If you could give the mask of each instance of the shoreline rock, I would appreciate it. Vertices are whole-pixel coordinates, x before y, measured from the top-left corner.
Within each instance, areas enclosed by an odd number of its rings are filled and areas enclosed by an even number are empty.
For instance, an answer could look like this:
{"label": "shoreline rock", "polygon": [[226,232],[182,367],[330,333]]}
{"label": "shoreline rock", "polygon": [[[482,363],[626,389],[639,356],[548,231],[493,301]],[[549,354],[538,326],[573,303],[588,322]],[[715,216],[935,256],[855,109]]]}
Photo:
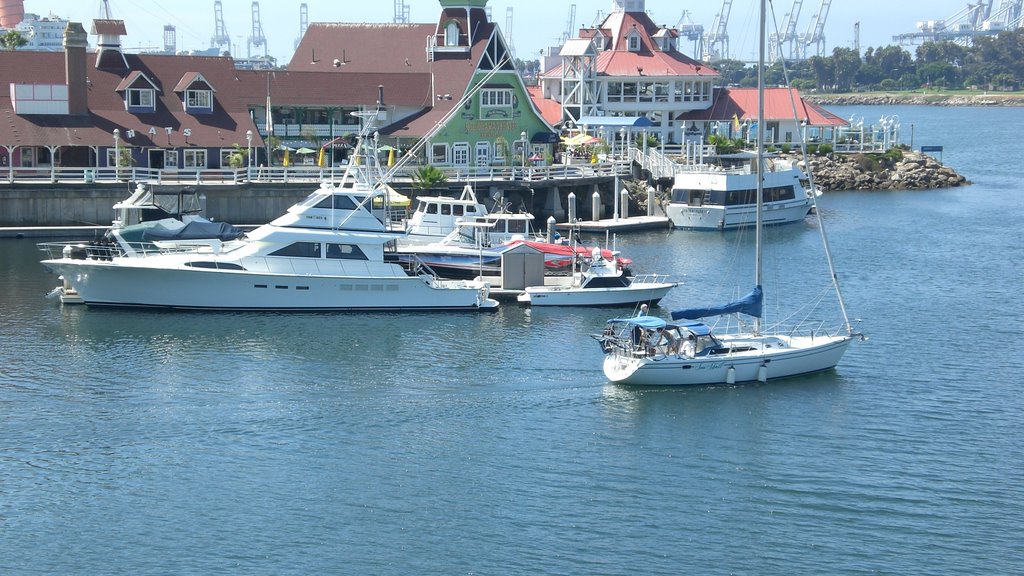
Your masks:
{"label": "shoreline rock", "polygon": [[[906,151],[902,159],[896,160],[881,154],[830,154],[826,156],[810,156],[809,160],[817,189],[822,191],[857,190],[919,190],[967,186],[971,182],[952,168],[925,154]],[[806,171],[802,156],[795,154],[786,154],[779,157],[795,161]]]}
{"label": "shoreline rock", "polygon": [[873,93],[869,94],[850,93],[846,94],[801,94],[805,99],[819,105],[909,105],[954,106],[1005,107],[1024,106],[1024,95],[1017,93],[990,93],[974,95],[956,95],[936,93],[905,93],[895,92],[884,94]]}

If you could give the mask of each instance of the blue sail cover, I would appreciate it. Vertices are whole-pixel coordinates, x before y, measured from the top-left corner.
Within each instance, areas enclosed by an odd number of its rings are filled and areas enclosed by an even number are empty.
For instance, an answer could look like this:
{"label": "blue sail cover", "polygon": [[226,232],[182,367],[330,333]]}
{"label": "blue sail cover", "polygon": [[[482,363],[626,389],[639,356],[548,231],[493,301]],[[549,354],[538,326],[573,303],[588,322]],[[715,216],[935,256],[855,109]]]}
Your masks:
{"label": "blue sail cover", "polygon": [[762,287],[758,284],[749,294],[734,302],[720,306],[674,310],[671,314],[673,320],[687,319],[692,320],[707,317],[737,313],[741,313],[756,317],[762,317],[762,306],[763,294]]}

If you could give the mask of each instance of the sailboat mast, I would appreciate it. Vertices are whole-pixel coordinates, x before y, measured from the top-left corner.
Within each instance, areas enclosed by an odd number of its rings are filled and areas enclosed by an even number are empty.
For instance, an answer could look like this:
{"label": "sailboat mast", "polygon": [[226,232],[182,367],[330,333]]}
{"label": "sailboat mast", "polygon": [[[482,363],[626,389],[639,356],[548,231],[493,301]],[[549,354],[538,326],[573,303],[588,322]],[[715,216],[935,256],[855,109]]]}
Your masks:
{"label": "sailboat mast", "polygon": [[[758,91],[757,128],[757,144],[756,163],[757,167],[755,241],[755,286],[762,286],[762,270],[763,186],[765,161],[764,160],[764,135],[765,131],[764,118],[764,76],[765,56],[766,0],[760,0],[759,32],[759,52],[757,78]],[[759,335],[761,327],[761,317],[755,317],[754,326],[754,333]]]}

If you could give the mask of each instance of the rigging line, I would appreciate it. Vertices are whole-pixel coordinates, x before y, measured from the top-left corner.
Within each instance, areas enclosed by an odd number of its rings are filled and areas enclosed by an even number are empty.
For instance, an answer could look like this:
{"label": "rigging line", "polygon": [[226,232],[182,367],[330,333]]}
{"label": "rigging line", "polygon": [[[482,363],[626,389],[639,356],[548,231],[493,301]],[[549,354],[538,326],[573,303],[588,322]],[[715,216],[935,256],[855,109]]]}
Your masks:
{"label": "rigging line", "polygon": [[[808,176],[808,185],[821,239],[825,253],[831,280],[837,296],[838,302],[843,318],[844,326],[848,334],[853,335],[854,331],[850,321],[842,291],[835,268],[829,241],[824,222],[817,201],[817,195],[813,172],[807,153],[807,145],[804,132],[798,129],[798,136],[800,144],[801,154]],[[795,121],[799,121],[796,102],[789,75],[789,71],[782,53],[781,42],[779,46],[780,58],[785,84],[788,90],[791,109]],[[780,33],[776,23],[776,35]],[[809,113],[806,120],[810,120]]]}

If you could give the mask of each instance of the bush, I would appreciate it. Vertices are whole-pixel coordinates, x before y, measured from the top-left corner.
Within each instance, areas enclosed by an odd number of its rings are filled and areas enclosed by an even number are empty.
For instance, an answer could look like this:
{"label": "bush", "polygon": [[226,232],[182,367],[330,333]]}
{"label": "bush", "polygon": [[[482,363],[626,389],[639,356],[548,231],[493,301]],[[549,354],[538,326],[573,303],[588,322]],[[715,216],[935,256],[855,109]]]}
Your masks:
{"label": "bush", "polygon": [[791,150],[791,146],[789,143],[785,143],[781,145],[781,151],[786,154],[788,154]]}
{"label": "bush", "polygon": [[819,154],[826,155],[833,153],[833,148],[831,144],[823,143],[818,146],[818,150]]}
{"label": "bush", "polygon": [[819,150],[819,145],[815,143],[806,145],[806,152],[810,155],[814,155],[818,154]]}

